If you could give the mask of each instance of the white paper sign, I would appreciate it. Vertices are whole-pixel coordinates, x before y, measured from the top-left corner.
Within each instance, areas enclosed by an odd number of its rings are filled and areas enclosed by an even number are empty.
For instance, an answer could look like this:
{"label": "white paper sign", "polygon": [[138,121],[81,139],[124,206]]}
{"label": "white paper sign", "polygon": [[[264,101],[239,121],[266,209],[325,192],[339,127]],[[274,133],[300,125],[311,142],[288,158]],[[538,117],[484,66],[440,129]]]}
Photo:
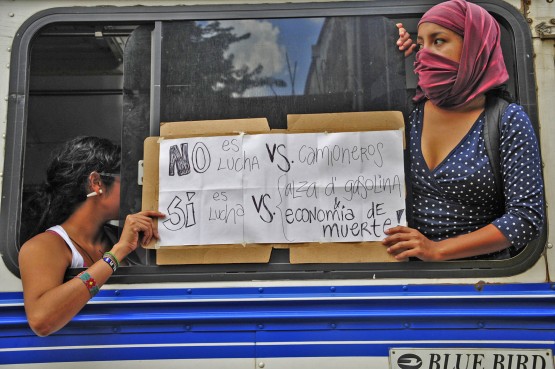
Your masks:
{"label": "white paper sign", "polygon": [[402,132],[396,130],[338,133],[268,134],[189,138],[164,140],[160,142],[159,182],[159,210],[168,216],[159,222],[160,239],[158,246],[256,243],[340,242],[374,241],[384,239],[384,229],[405,223],[405,197]]}

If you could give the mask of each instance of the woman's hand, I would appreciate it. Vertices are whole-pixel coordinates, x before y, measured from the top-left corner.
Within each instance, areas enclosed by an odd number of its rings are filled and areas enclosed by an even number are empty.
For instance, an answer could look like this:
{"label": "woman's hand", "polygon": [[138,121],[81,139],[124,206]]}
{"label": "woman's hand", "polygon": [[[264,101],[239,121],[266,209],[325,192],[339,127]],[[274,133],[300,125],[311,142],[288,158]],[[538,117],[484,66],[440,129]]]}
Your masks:
{"label": "woman's hand", "polygon": [[417,45],[413,43],[412,39],[410,38],[410,34],[407,32],[402,23],[397,23],[396,26],[398,27],[399,31],[399,38],[396,43],[398,46],[400,51],[405,51],[405,57],[407,57],[412,54],[415,49],[416,49]]}
{"label": "woman's hand", "polygon": [[139,239],[142,245],[146,245],[154,238],[159,239],[159,236],[156,223],[154,222],[153,218],[162,218],[166,215],[157,211],[145,211],[134,214],[130,214],[126,218],[121,236],[119,242],[114,246],[113,251],[117,251],[116,258],[117,256],[120,261],[139,246]]}
{"label": "woman's hand", "polygon": [[425,261],[436,261],[441,260],[438,243],[430,240],[417,230],[415,229],[403,226],[399,226],[388,229],[384,232],[388,235],[383,241],[383,245],[388,246],[387,252],[395,256],[396,260],[404,260],[410,257],[416,257]]}

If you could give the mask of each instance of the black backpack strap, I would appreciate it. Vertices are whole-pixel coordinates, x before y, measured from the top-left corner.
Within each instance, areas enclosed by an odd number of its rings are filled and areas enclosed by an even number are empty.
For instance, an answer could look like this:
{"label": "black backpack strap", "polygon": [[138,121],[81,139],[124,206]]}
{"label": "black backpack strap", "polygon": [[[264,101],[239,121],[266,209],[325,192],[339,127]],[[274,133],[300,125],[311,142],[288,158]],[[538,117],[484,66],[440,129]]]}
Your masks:
{"label": "black backpack strap", "polygon": [[406,201],[406,209],[405,211],[407,224],[412,227],[413,225],[413,218],[412,205],[413,201],[412,188],[412,184],[410,180],[411,166],[410,149],[410,128],[407,123],[410,118],[415,112],[417,105],[412,107],[412,109],[407,118],[406,116],[404,132],[405,136],[405,144],[404,157],[405,179]]}
{"label": "black backpack strap", "polygon": [[497,190],[499,194],[503,195],[503,184],[500,154],[500,144],[501,120],[502,116],[509,104],[506,100],[495,96],[487,96],[485,111],[484,139],[486,151],[491,164]]}

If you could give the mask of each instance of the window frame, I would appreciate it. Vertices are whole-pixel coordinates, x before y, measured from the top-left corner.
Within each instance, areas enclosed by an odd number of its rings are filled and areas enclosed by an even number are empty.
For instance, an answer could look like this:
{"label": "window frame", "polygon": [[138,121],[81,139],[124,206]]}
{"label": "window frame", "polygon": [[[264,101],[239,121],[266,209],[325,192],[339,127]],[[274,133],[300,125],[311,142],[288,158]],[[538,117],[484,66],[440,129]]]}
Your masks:
{"label": "window frame", "polygon": [[[24,155],[26,141],[30,46],[37,32],[47,25],[61,22],[68,23],[89,22],[121,24],[154,24],[159,21],[172,20],[215,20],[248,18],[257,19],[367,15],[381,15],[393,18],[416,18],[440,1],[420,0],[389,0],[380,2],[370,1],[357,2],[293,3],[249,5],[142,6],[132,7],[85,7],[55,8],[41,11],[24,22],[15,35],[12,49],[9,88],[3,188],[0,218],[0,247],[5,265],[13,273],[19,277],[17,256],[21,218]],[[499,277],[522,273],[534,265],[543,252],[547,237],[547,219],[541,236],[529,244],[517,257],[502,261],[473,261],[393,263],[331,264],[293,265],[281,266],[280,256],[272,265],[265,264],[247,265],[243,264],[215,265],[181,265],[167,266],[145,265],[122,268],[110,279],[109,283],[143,283],[189,281],[271,280],[282,279],[302,280],[307,279],[438,278]],[[532,41],[529,27],[524,18],[513,6],[500,0],[485,0],[475,2],[492,13],[512,34],[516,92],[520,103],[528,113],[538,133],[538,121],[536,87],[534,75]],[[151,127],[151,134],[156,135],[156,127]],[[71,270],[70,275],[76,274],[79,270]]]}

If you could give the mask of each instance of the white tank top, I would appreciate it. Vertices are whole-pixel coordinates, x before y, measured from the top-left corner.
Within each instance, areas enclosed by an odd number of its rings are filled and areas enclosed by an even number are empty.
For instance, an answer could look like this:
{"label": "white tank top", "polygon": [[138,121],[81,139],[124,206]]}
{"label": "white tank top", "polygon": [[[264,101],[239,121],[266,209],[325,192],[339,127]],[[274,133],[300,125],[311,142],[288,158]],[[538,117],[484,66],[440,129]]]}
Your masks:
{"label": "white tank top", "polygon": [[84,267],[84,260],[82,256],[78,251],[66,232],[59,224],[48,229],[47,231],[52,231],[56,233],[61,237],[62,237],[70,249],[72,253],[72,257],[71,268],[80,268]]}

